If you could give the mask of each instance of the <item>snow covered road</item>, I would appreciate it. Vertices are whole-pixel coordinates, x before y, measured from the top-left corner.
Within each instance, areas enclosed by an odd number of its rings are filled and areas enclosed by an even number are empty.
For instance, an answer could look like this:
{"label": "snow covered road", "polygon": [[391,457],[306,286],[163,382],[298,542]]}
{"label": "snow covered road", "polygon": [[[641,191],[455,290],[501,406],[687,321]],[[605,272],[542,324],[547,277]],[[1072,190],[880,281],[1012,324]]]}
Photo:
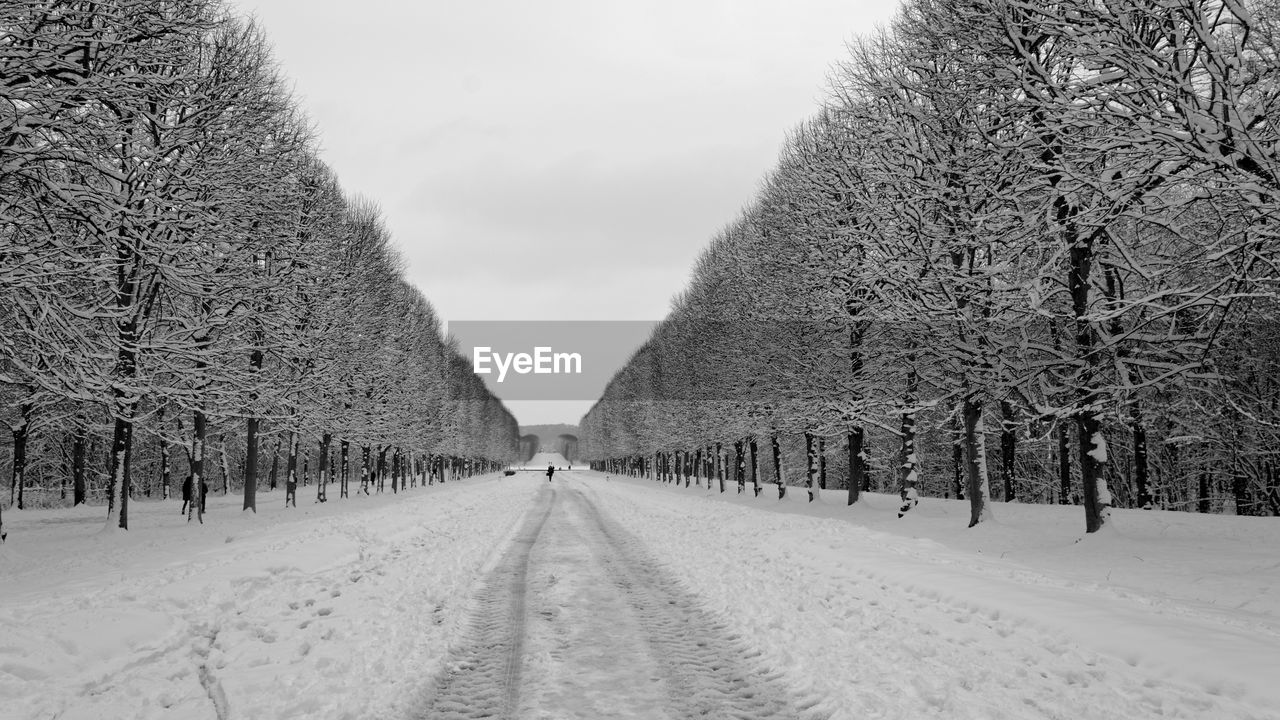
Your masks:
{"label": "snow covered road", "polygon": [[103,533],[101,507],[15,513],[0,561],[0,713],[4,720],[335,718],[339,720],[502,717],[536,720],[715,717],[859,720],[870,718],[1275,720],[1280,696],[1280,582],[1272,527],[1236,519],[1165,513],[1120,514],[1132,535],[1075,544],[1060,524],[1078,525],[1074,507],[1001,506],[1002,522],[978,532],[964,530],[955,501],[923,500],[917,514],[896,522],[893,498],[869,495],[859,507],[736,495],[565,471],[549,484],[541,474],[488,478],[285,510],[278,494],[266,493],[257,516],[240,513],[236,496],[212,498],[207,525],[189,526],[170,502],[135,502],[135,530]]}
{"label": "snow covered road", "polygon": [[804,709],[791,697],[779,671],[769,671],[758,663],[759,654],[729,634],[649,555],[641,543],[603,514],[565,473],[557,483],[544,486],[523,527],[485,582],[468,640],[457,649],[428,706],[417,716],[424,719],[505,718],[548,720],[738,718],[744,720],[826,718]]}
{"label": "snow covered road", "polygon": [[[802,491],[787,501],[690,488],[590,474],[590,492],[602,509],[638,535],[677,578],[736,633],[763,650],[765,665],[782,671],[797,696],[822,699],[819,708],[838,720],[939,718],[985,720],[1047,718],[1253,720],[1280,718],[1280,646],[1275,615],[1208,610],[1170,597],[1079,582],[1047,565],[1035,568],[950,547],[934,541],[867,529],[859,523],[876,520],[908,533],[927,517],[893,523],[895,499],[867,496],[861,509],[805,504]],[[1076,508],[1006,506],[998,512],[1033,512],[1035,525],[987,529],[1026,547],[1059,528],[1045,519],[1078,521]],[[1278,578],[1272,545],[1265,535],[1258,537],[1257,587],[1269,590]],[[967,532],[959,513],[948,521],[950,543]],[[1208,548],[1224,560],[1240,548],[1224,543]],[[1187,573],[1203,559],[1186,555],[1180,568]],[[1177,559],[1150,554],[1157,549],[1141,546],[1152,562]],[[1171,578],[1151,584],[1173,589],[1178,583]],[[932,500],[933,509],[958,502]],[[1124,547],[1127,539],[1100,540]],[[1106,545],[1092,550],[1105,558]]]}

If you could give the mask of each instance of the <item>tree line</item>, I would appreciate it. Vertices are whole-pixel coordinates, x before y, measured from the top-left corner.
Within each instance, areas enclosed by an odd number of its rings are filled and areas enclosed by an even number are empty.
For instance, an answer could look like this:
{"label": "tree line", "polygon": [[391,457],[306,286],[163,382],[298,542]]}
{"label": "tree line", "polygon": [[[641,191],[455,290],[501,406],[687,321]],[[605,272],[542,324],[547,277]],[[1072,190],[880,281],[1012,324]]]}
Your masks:
{"label": "tree line", "polygon": [[968,499],[971,527],[990,517],[993,499],[1082,504],[1088,533],[1106,526],[1113,506],[1280,515],[1280,330],[1276,323],[1280,282],[1280,6],[1273,0],[1053,0],[907,0],[890,26],[855,41],[831,73],[826,102],[787,137],[780,159],[748,206],[707,245],[668,317],[618,374],[582,422],[584,452],[598,467],[675,481],[704,478],[776,483],[780,496],[793,476],[816,498],[831,471],[852,505],[868,489],[898,491],[907,513],[921,493]]}
{"label": "tree line", "polygon": [[154,494],[168,497],[182,452],[196,493],[208,482],[217,450],[224,491],[231,475],[254,510],[261,466],[269,459],[272,488],[283,457],[285,481],[295,486],[314,469],[318,500],[335,481],[345,496],[354,464],[366,486],[395,488],[488,469],[517,452],[517,421],[470,371],[468,361],[443,335],[432,306],[406,279],[377,205],[345,194],[333,172],[321,161],[309,122],[289,93],[260,26],[235,15],[220,0],[110,0],[106,1],[6,0],[0,3],[0,406],[12,431],[10,501],[22,508],[24,491],[80,503],[102,494],[111,524],[128,529],[129,500]]}

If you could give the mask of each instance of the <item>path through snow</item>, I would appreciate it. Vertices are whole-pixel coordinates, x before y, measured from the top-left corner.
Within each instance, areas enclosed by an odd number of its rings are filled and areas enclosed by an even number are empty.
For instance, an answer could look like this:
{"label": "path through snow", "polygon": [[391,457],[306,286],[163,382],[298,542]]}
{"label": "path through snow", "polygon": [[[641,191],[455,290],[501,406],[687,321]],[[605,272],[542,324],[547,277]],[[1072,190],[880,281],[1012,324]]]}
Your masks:
{"label": "path through snow", "polygon": [[582,473],[588,493],[602,509],[640,537],[665,566],[733,630],[765,651],[765,663],[783,670],[795,692],[818,695],[834,720],[946,718],[975,720],[1090,719],[1280,720],[1275,679],[1280,677],[1280,649],[1270,626],[1257,625],[1245,631],[1214,613],[1132,592],[1124,593],[1056,577],[1050,565],[1035,568],[956,550],[931,541],[861,528],[851,511],[838,520],[776,511],[789,504],[637,480],[606,479],[602,473]]}
{"label": "path through snow", "polygon": [[414,717],[433,720],[508,718],[526,720],[561,720],[734,718],[744,720],[825,718],[829,715],[811,711],[816,701],[800,702],[791,697],[780,672],[763,668],[759,656],[701,608],[701,603],[669,575],[634,536],[621,528],[576,487],[563,483],[545,485],[517,536],[485,580],[468,639],[456,649],[429,704]]}
{"label": "path through snow", "polygon": [[259,515],[240,513],[238,496],[214,496],[206,525],[188,525],[173,502],[135,502],[135,531],[103,533],[102,507],[14,512],[0,568],[0,720],[284,720],[291,718],[398,720],[485,715],[525,720],[694,717],[999,720],[1275,720],[1280,719],[1280,566],[1274,561],[1280,535],[1274,520],[1116,511],[1125,533],[1078,542],[1079,509],[1004,504],[990,527],[966,531],[963,503],[927,498],[906,519],[896,520],[897,497],[870,494],[857,506],[761,498],[576,472],[557,472],[553,483],[533,472],[285,509],[280,493],[264,493]]}

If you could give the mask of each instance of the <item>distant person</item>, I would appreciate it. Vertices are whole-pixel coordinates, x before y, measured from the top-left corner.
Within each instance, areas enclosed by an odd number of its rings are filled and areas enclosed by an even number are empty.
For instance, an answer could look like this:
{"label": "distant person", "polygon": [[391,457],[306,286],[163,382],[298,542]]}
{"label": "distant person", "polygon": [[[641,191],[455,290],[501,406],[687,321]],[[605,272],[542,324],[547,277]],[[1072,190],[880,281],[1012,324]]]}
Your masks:
{"label": "distant person", "polygon": [[181,489],[183,504],[180,513],[185,515],[192,500],[193,484],[192,474],[188,474],[182,485]]}
{"label": "distant person", "polygon": [[549,482],[551,482],[555,469],[553,464],[549,464],[546,473]]}

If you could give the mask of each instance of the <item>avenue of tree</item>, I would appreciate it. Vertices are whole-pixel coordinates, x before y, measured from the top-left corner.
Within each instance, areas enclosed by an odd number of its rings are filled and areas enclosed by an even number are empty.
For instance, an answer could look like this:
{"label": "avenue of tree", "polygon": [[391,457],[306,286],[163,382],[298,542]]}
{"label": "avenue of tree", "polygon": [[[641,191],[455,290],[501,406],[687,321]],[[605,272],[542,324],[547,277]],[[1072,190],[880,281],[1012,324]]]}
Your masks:
{"label": "avenue of tree", "polygon": [[582,454],[604,469],[687,483],[692,479],[747,484],[803,482],[813,499],[833,475],[852,505],[868,489],[900,492],[907,513],[921,493],[968,499],[971,527],[991,517],[991,500],[1080,503],[1088,533],[1106,526],[1113,505],[1280,516],[1280,244],[1280,9],[1275,0],[907,0],[892,26],[855,42],[833,71],[824,108],[790,135],[778,163],[754,199],[706,248],[666,320],[620,372],[581,423]]}
{"label": "avenue of tree", "polygon": [[[315,499],[323,501],[331,482],[344,497],[354,475],[364,488],[396,489],[492,468],[518,453],[517,422],[470,371],[469,362],[442,336],[440,324],[426,298],[405,281],[376,204],[345,195],[333,173],[321,161],[307,120],[285,88],[262,31],[215,0],[110,0],[106,1],[0,0],[0,411],[12,432],[10,501],[20,509],[29,495],[40,503],[105,500],[110,525],[128,529],[129,503],[141,497],[168,497],[190,476],[194,493],[242,488],[245,509],[254,509],[260,484],[315,485]],[[204,504],[191,502],[191,513],[198,518]]]}

